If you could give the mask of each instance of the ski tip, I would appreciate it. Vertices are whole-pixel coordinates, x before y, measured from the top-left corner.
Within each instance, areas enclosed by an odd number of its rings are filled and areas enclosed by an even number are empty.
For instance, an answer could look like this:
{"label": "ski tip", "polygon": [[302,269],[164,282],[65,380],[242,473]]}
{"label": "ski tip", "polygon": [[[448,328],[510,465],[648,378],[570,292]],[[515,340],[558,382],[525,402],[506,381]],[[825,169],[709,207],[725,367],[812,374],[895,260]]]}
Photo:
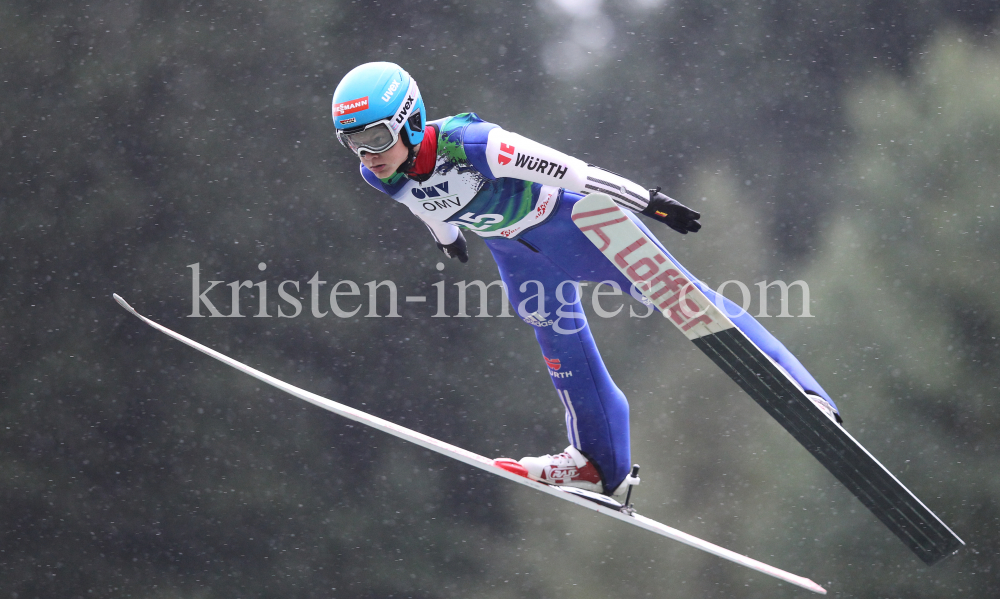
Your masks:
{"label": "ski tip", "polygon": [[813,583],[813,587],[809,589],[818,594],[824,595],[828,594],[827,593],[826,589],[815,583]]}
{"label": "ski tip", "polygon": [[597,215],[590,212],[597,210],[597,214],[612,212],[616,207],[612,199],[607,194],[601,193],[590,193],[576,203],[572,211],[572,217],[574,221],[589,216]]}
{"label": "ski tip", "polygon": [[137,312],[120,296],[116,293],[113,293],[113,297],[117,303],[118,303],[124,308],[130,312],[137,315]]}
{"label": "ski tip", "polygon": [[818,594],[823,595],[827,595],[827,590],[813,581],[807,578],[795,577],[800,579],[799,580],[793,581],[797,586]]}
{"label": "ski tip", "polygon": [[517,461],[507,458],[500,458],[493,460],[493,465],[504,470],[523,477],[528,477],[528,470],[521,464]]}

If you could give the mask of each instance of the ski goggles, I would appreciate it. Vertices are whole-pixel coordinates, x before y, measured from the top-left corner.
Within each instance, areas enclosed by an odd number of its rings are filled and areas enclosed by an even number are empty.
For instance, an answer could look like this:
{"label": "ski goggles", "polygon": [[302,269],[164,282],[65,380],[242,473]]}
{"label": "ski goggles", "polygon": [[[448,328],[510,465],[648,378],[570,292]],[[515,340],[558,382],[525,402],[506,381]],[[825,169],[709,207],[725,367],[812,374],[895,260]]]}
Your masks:
{"label": "ski goggles", "polygon": [[385,119],[369,124],[359,129],[349,130],[337,130],[337,137],[340,143],[359,156],[362,151],[373,153],[381,153],[389,149],[397,142],[399,134],[398,129],[391,127],[392,119]]}
{"label": "ski goggles", "polygon": [[[398,140],[400,131],[404,126],[407,120],[412,117],[420,99],[420,93],[415,81],[411,77],[402,102],[394,115],[388,118],[373,122],[363,126],[349,129],[337,130],[338,141],[357,155],[362,152],[381,153],[392,147]],[[394,93],[391,87],[381,99],[387,102],[390,98],[385,97]],[[335,105],[334,109],[335,119],[339,118],[338,109],[339,105]]]}

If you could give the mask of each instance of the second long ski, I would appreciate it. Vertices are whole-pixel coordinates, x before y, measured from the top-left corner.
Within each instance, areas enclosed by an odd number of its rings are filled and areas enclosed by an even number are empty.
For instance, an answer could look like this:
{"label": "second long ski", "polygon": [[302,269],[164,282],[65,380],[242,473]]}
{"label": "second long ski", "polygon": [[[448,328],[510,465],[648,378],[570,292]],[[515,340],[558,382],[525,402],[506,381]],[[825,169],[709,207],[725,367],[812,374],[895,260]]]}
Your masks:
{"label": "second long ski", "polygon": [[606,194],[595,193],[575,203],[572,217],[575,223],[599,249],[636,287],[647,299],[658,307],[679,330],[711,359],[812,454],[922,560],[930,566],[964,546],[963,541],[843,428],[816,407],[795,382],[759,348],[703,293],[680,272],[670,260]]}

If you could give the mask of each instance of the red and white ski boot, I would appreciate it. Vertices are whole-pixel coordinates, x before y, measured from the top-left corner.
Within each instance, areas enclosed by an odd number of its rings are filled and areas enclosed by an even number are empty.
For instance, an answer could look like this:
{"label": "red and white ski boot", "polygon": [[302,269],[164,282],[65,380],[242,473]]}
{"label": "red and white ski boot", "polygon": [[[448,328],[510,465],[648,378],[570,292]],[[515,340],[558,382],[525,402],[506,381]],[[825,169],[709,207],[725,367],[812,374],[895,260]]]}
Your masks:
{"label": "red and white ski boot", "polygon": [[597,470],[577,448],[570,446],[562,453],[554,455],[546,455],[538,457],[525,457],[518,461],[507,458],[501,458],[494,460],[494,464],[506,470],[545,484],[566,486],[578,488],[598,493],[604,493],[604,486]]}

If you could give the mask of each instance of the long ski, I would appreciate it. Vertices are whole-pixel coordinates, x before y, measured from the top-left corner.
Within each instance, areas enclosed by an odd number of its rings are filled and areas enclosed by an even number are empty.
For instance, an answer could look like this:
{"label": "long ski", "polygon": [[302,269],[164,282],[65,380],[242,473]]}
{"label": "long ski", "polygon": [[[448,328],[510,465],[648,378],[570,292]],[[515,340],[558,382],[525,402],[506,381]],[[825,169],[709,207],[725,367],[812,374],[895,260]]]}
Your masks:
{"label": "long ski", "polygon": [[669,259],[606,194],[591,194],[575,203],[572,217],[575,223],[610,261],[686,336],[785,428],[922,560],[929,566],[954,553],[964,545],[963,541],[843,428],[816,407],[799,386],[737,327],[732,321],[677,269]]}
{"label": "long ski", "polygon": [[783,581],[820,594],[826,594],[825,589],[809,579],[790,573],[711,543],[640,515],[609,497],[574,489],[566,489],[542,484],[496,466],[493,460],[312,393],[270,376],[171,330],[140,314],[118,295],[114,293],[113,298],[125,309],[151,327],[240,371],[289,394],[324,409],[464,463],[547,494],[693,547]]}

